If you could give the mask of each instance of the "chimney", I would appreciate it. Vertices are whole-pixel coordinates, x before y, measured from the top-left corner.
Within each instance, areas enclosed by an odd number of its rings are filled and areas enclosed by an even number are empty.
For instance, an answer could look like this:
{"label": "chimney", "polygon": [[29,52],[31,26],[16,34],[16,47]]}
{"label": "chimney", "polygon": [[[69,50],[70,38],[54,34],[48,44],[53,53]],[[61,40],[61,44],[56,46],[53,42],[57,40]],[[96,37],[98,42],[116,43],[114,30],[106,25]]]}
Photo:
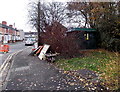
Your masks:
{"label": "chimney", "polygon": [[7,22],[6,21],[2,21],[2,24],[7,25]]}

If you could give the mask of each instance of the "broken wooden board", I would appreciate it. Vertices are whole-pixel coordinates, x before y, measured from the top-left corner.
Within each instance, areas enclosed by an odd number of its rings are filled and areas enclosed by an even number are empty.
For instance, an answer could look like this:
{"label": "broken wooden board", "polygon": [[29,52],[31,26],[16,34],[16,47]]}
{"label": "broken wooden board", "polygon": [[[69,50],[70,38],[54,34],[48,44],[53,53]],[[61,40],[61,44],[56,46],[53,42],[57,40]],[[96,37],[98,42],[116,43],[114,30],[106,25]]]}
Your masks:
{"label": "broken wooden board", "polygon": [[44,44],[44,45],[38,57],[41,59],[39,60],[45,60],[45,55],[50,46],[51,45]]}
{"label": "broken wooden board", "polygon": [[39,55],[43,47],[44,46],[39,46],[39,48],[36,52],[35,55]]}

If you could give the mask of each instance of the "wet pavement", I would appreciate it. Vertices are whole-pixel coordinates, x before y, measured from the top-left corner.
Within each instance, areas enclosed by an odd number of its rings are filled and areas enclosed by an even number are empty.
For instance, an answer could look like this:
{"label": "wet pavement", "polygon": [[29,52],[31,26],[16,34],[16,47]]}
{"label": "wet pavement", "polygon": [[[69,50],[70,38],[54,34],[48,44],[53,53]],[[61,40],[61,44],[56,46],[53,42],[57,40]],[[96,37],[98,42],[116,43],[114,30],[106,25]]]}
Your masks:
{"label": "wet pavement", "polygon": [[37,56],[30,56],[29,53],[31,52],[31,48],[27,48],[27,49],[17,55],[13,60],[13,65],[11,69],[10,70],[10,75],[7,81],[6,89],[4,90],[74,90],[85,91],[84,86],[80,85],[80,83],[74,83],[78,81],[74,79],[71,75],[67,74],[62,71],[55,68],[52,64],[45,61],[40,60]]}

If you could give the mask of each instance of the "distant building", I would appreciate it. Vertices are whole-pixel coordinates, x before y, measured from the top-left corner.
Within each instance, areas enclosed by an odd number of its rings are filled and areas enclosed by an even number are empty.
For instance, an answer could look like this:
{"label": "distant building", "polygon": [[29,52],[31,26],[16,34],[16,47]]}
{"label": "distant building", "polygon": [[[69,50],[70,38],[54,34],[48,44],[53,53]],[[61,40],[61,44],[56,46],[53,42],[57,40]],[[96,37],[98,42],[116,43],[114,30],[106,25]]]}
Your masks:
{"label": "distant building", "polygon": [[33,38],[37,39],[37,32],[25,32],[25,39],[29,38]]}
{"label": "distant building", "polygon": [[19,30],[20,36],[20,40],[24,40],[25,36],[25,34],[23,30]]}

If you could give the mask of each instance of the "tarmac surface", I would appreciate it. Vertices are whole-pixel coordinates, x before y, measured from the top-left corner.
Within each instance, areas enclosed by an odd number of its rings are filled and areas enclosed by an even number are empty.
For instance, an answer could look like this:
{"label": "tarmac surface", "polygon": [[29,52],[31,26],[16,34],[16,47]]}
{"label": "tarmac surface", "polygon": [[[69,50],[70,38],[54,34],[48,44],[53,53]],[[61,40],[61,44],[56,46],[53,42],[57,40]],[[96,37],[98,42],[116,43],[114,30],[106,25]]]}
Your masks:
{"label": "tarmac surface", "polygon": [[14,43],[9,43],[5,45],[9,45],[9,52],[8,53],[4,53],[0,52],[0,66],[1,66],[9,55],[15,52],[24,48],[25,48],[24,43],[25,42],[18,42]]}
{"label": "tarmac surface", "polygon": [[36,92],[34,91],[41,92],[41,91],[48,92],[82,92],[101,91],[108,92],[104,87],[100,85],[99,75],[97,74],[96,73],[96,72],[85,69],[74,71],[66,71],[58,69],[53,63],[50,63],[46,61],[41,60],[36,56],[32,56],[30,55],[32,48],[33,47],[29,47],[20,52],[12,58],[12,62],[11,67],[9,71],[9,73],[6,79],[7,79],[4,85],[3,90],[2,92]]}
{"label": "tarmac surface", "polygon": [[[19,55],[16,55],[12,62],[13,62],[13,64],[10,70],[10,75],[7,81],[6,89],[5,90],[37,90],[78,90],[82,91],[85,90],[84,87],[79,84],[73,85],[72,82],[76,81],[78,80],[75,80],[69,75],[65,73],[63,73],[59,70],[55,68],[52,64],[45,61],[40,60],[37,56],[33,56],[29,55],[31,51],[30,48],[28,48],[26,49],[18,54]],[[71,83],[71,86],[70,84]]]}

